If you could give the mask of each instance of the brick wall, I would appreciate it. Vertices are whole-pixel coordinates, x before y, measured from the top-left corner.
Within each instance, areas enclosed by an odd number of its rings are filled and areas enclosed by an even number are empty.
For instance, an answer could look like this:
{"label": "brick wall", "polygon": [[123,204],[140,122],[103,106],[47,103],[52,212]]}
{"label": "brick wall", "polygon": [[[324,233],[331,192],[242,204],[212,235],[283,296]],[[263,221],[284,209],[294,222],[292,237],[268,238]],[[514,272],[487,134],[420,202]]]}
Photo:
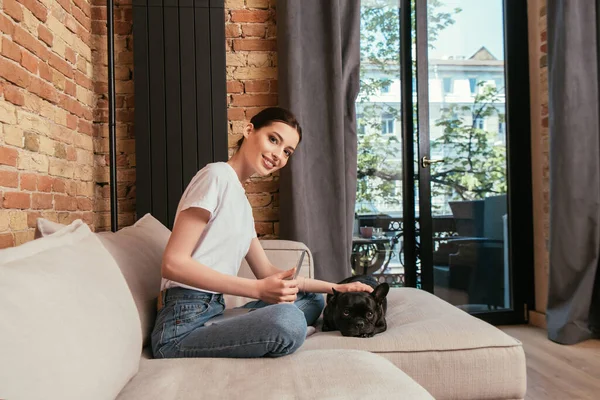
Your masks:
{"label": "brick wall", "polygon": [[[230,156],[242,134],[245,121],[249,121],[255,114],[266,107],[278,105],[277,90],[277,68],[275,6],[274,0],[225,0],[226,13],[227,84]],[[253,207],[257,234],[262,237],[273,238],[278,236],[279,205],[278,184],[279,175],[277,173],[269,177],[249,180],[245,185],[248,198]]]}
{"label": "brick wall", "polygon": [[[117,168],[118,223],[120,228],[130,225],[135,221],[135,165],[134,100],[133,62],[132,9],[131,0],[114,0],[114,33],[116,112]],[[94,114],[94,129],[93,133],[95,160],[95,223],[98,230],[110,230],[110,175],[108,112],[108,69],[106,0],[91,0],[91,11],[93,40],[91,45],[95,60],[94,69],[94,91],[98,102]]]}
{"label": "brick wall", "polygon": [[94,176],[93,115],[95,104],[93,73],[94,58],[90,47],[91,37],[91,7],[85,0],[0,0],[0,247],[7,247],[20,244],[33,238],[33,227],[38,216],[65,223],[80,217],[93,227]]}
{"label": "brick wall", "polygon": [[[0,0],[0,197],[2,201],[0,212],[0,248],[16,245],[32,239],[35,220],[41,216],[64,224],[81,217],[95,230],[105,230],[110,228],[108,114],[107,83],[106,0]],[[277,104],[277,68],[274,0],[226,0],[227,74],[230,156],[246,121],[262,109]],[[115,65],[117,120],[117,173],[120,228],[132,224],[135,217],[135,149],[132,14],[131,0],[115,0]],[[256,228],[260,236],[275,236],[278,231],[278,175],[246,182],[248,197],[255,210]]]}

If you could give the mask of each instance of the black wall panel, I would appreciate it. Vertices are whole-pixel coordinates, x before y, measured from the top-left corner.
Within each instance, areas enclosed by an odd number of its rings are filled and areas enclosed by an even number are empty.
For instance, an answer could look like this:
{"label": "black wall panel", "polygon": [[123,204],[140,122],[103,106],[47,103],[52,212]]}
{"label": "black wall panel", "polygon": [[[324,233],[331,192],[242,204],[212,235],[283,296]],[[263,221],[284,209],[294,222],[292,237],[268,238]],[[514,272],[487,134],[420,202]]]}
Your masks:
{"label": "black wall panel", "polygon": [[135,91],[136,182],[137,217],[150,213],[171,229],[178,203],[183,191],[198,170],[208,163],[227,160],[227,125],[224,0],[133,0],[134,79]]}

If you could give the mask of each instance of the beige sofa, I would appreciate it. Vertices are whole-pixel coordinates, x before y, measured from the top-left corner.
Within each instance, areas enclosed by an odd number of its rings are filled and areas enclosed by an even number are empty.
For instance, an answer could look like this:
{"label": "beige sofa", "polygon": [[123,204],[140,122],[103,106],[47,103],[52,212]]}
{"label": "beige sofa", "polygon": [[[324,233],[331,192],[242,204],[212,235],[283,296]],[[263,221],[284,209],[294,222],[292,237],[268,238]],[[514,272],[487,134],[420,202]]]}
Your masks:
{"label": "beige sofa", "polygon": [[[81,220],[65,226],[38,219],[37,240],[0,252],[0,399],[200,399],[204,398],[287,399],[331,398],[336,399],[523,399],[526,383],[524,354],[520,343],[494,327],[472,317],[428,293],[413,288],[392,289],[388,297],[388,330],[372,339],[344,338],[337,332],[318,332],[308,337],[301,349],[289,356],[275,359],[152,359],[148,348],[160,278],[160,260],[170,232],[148,214],[135,224],[116,233],[92,233]],[[283,268],[293,265],[303,244],[289,241],[262,241],[269,258]],[[312,256],[309,252],[302,272],[308,277],[313,273]],[[227,297],[228,308],[241,303],[246,299]],[[249,268],[243,264],[239,275],[248,276]]]}

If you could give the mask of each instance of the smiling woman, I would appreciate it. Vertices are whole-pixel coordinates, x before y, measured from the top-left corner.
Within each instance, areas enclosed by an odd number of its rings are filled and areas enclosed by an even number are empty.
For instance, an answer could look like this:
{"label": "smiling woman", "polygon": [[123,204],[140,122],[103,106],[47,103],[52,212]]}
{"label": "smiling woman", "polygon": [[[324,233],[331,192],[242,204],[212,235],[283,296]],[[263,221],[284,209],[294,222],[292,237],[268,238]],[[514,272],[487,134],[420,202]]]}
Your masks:
{"label": "smiling woman", "polygon": [[[360,283],[336,284],[317,280],[294,277],[295,268],[281,270],[269,261],[256,235],[252,210],[242,183],[253,175],[268,175],[284,167],[300,142],[302,129],[291,112],[280,108],[268,108],[258,114],[247,124],[238,150],[228,162],[209,163],[196,174],[184,192],[177,208],[174,227],[163,256],[161,272],[162,279],[158,313],[152,336],[152,347],[155,358],[188,357],[277,357],[292,353],[303,344],[308,325],[315,323],[323,308],[323,297],[316,293],[332,293],[333,289],[341,292],[354,291],[372,291],[371,287]],[[241,313],[229,319],[216,322],[212,319],[224,313],[225,305],[224,294],[228,294],[259,299],[245,305]],[[257,279],[247,279],[236,276],[244,257]]]}

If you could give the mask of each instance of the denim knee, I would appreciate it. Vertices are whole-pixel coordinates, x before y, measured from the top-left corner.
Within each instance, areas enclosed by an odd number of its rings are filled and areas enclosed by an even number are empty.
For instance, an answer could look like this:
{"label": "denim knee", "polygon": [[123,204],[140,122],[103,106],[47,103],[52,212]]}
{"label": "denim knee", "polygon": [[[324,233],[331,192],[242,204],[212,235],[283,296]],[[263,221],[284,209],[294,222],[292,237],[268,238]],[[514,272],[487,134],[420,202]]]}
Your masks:
{"label": "denim knee", "polygon": [[270,307],[271,309],[270,318],[271,332],[276,333],[277,341],[268,356],[275,357],[283,356],[294,352],[302,346],[306,337],[307,329],[307,325],[304,313],[292,304],[278,304]]}

